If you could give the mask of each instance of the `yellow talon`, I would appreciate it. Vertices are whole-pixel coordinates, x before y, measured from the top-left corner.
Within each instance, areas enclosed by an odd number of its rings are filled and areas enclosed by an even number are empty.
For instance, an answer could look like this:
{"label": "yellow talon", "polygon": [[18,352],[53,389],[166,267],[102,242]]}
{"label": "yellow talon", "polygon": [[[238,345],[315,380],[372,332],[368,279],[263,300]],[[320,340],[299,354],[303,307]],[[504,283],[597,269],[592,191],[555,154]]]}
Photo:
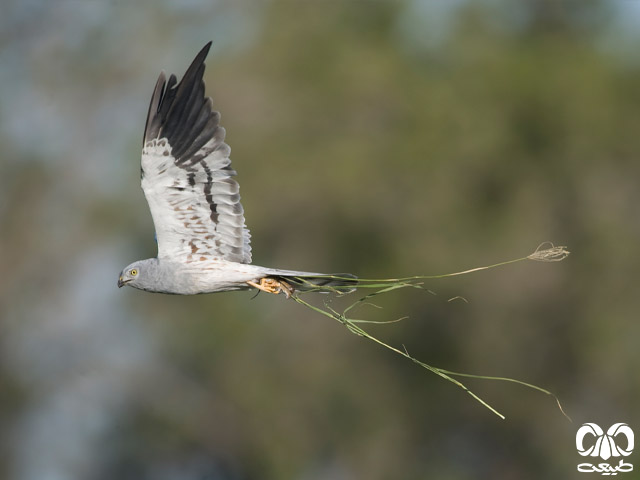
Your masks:
{"label": "yellow talon", "polygon": [[247,284],[255,288],[268,293],[275,294],[284,293],[286,298],[290,298],[294,291],[294,288],[286,282],[274,278],[266,277],[262,277],[258,283],[251,281],[247,281]]}

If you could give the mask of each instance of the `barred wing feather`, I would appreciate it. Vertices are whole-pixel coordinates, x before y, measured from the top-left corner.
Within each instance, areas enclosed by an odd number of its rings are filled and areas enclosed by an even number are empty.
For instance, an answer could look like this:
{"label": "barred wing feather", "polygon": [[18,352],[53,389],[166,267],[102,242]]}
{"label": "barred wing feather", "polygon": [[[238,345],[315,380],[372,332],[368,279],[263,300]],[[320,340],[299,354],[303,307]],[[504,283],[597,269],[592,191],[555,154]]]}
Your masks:
{"label": "barred wing feather", "polygon": [[158,258],[169,258],[176,261],[187,262],[215,258],[242,263],[251,263],[250,233],[246,227],[239,192],[239,185],[232,177],[237,173],[231,168],[230,147],[224,142],[225,130],[219,124],[220,114],[212,109],[212,99],[204,96],[204,60],[212,43],[208,43],[198,54],[180,82],[172,75],[166,80],[165,73],[161,73],[152,96],[145,131],[141,165],[142,187],[153,217],[158,244]]}

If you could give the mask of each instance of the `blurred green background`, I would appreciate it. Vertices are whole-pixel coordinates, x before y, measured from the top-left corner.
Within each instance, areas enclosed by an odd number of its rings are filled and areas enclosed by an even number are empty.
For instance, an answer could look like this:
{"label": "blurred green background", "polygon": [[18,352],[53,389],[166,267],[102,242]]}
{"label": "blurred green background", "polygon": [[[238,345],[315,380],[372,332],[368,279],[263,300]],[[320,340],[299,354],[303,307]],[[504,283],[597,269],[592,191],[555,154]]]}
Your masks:
{"label": "blurred green background", "polygon": [[[626,422],[640,434],[639,286],[640,196],[640,1],[267,1],[254,3],[162,0],[156,2],[7,0],[0,18],[0,477],[20,480],[101,479],[375,479],[580,478],[574,433],[581,424]],[[363,308],[357,316],[380,321],[409,315],[405,322],[372,327],[370,331],[428,363],[456,371],[514,377],[556,392],[574,423],[565,420],[551,397],[516,385],[469,379],[468,385],[508,417],[501,421],[456,387],[389,352],[350,334],[344,327],[283,298],[246,292],[189,297],[155,295],[115,287],[119,271],[133,260],[156,255],[152,223],[139,183],[139,154],[148,101],[160,69],[181,75],[206,41],[214,40],[204,80],[227,130],[257,264],[312,271],[346,271],[373,278],[451,272],[527,255],[545,240],[568,246],[573,255],[559,264],[526,263],[425,284],[437,295],[416,291],[396,292],[378,300],[383,309]],[[640,470],[640,453],[625,458]],[[469,302],[446,300],[459,294]]]}

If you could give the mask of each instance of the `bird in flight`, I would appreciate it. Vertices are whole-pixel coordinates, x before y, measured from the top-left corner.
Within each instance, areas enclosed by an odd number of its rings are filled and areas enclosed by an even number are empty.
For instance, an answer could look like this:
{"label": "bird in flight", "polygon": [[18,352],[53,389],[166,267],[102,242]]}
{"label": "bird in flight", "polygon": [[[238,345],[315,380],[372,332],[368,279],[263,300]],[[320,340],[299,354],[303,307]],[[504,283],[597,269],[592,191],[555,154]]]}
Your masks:
{"label": "bird in flight", "polygon": [[212,98],[206,97],[203,77],[205,66],[204,62],[211,45],[209,41],[197,55],[179,83],[173,73],[167,80],[164,71],[160,74],[151,99],[144,134],[141,164],[141,185],[148,203],[155,227],[158,250],[157,258],[135,261],[119,274],[118,287],[128,286],[151,292],[186,295],[248,289],[253,288],[270,293],[290,296],[296,291],[331,291],[346,292],[352,290],[357,281],[352,274],[324,274],[268,268],[251,264],[250,232],[245,225],[244,212],[240,200],[238,183],[232,178],[237,174],[231,167],[230,148],[224,141],[225,129],[220,126],[220,113],[213,110]]}

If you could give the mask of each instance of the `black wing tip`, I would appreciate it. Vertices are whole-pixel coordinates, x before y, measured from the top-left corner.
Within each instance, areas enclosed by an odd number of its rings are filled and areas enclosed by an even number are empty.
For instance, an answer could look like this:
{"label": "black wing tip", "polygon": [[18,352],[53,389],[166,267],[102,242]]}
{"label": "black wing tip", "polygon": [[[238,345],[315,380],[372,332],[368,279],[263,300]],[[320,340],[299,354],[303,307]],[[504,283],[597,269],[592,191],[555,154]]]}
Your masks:
{"label": "black wing tip", "polygon": [[[203,84],[204,62],[212,45],[212,41],[208,41],[198,53],[187,69],[179,84],[175,75],[171,74],[168,79],[166,73],[162,71],[156,84],[149,109],[142,143],[165,134],[170,140],[185,140],[189,135],[188,129],[190,125],[180,125],[180,120],[185,121],[183,113],[190,114],[189,110],[194,108],[209,99],[206,97],[189,99],[189,91],[196,88],[198,84]],[[175,149],[179,145],[172,145]]]}
{"label": "black wing tip", "polygon": [[164,93],[166,82],[166,74],[163,69],[160,73],[153,91],[147,115],[143,137],[143,146],[149,138],[154,138],[157,133],[157,127],[159,127],[155,121],[157,114],[157,110],[161,102]]}
{"label": "black wing tip", "polygon": [[209,52],[212,45],[212,41],[208,41],[204,46],[198,53],[185,73],[183,79],[193,70],[197,70],[204,62]]}
{"label": "black wing tip", "polygon": [[212,45],[212,41],[210,39],[210,41],[205,44],[205,45],[201,50],[199,54],[203,54],[206,59],[206,55],[207,56],[210,49]]}

